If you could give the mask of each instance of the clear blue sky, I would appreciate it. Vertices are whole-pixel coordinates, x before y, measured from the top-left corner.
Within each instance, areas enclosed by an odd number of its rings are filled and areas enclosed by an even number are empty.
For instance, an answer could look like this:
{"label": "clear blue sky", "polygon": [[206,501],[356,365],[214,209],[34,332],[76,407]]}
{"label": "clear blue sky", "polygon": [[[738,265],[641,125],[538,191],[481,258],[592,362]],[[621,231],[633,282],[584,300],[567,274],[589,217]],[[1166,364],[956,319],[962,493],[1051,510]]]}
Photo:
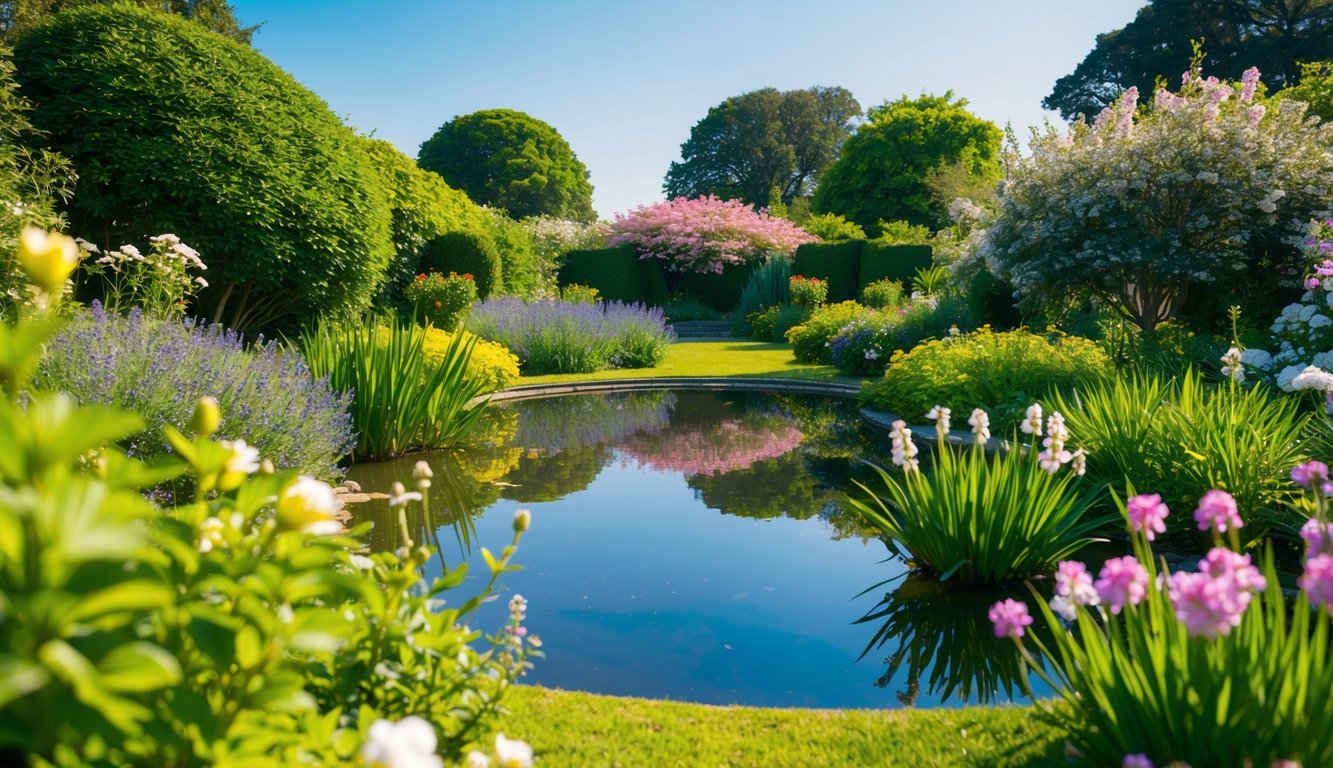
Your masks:
{"label": "clear blue sky", "polygon": [[1096,34],[1126,25],[1146,0],[780,0],[640,2],[381,0],[231,0],[242,23],[264,23],[253,42],[260,51],[324,99],[354,128],[388,140],[414,159],[421,143],[452,117],[487,108],[515,108],[554,125],[591,171],[594,207],[602,218],[662,198],[661,180],[693,125],[725,98],[767,86],[785,90],[817,85],[846,87],[865,108],[907,94],[955,92],[981,117],[1017,128],[1022,136],[1047,115],[1039,105],[1058,77],[1070,72],[1094,45]]}

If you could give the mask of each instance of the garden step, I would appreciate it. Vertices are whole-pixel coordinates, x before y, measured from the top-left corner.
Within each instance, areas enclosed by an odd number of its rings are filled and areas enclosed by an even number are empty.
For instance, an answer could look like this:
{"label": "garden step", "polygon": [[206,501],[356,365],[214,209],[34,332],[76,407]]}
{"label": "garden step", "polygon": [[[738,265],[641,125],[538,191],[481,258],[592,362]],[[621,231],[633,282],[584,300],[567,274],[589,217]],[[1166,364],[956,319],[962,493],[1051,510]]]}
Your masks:
{"label": "garden step", "polygon": [[725,339],[731,338],[731,327],[729,321],[681,321],[669,324],[676,334],[678,339],[718,338]]}

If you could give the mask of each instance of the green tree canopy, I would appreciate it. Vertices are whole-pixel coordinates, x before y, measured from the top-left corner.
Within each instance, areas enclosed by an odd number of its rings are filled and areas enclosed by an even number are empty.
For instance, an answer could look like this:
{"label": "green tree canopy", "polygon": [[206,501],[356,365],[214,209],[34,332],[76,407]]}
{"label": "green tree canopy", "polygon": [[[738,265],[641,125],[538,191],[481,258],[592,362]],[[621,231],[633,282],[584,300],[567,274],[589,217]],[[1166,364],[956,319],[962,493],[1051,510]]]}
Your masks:
{"label": "green tree canopy", "polygon": [[1246,69],[1255,65],[1272,88],[1295,84],[1301,80],[1300,63],[1333,59],[1333,0],[1150,0],[1127,26],[1097,36],[1096,45],[1072,73],[1059,79],[1042,104],[1070,120],[1080,113],[1091,119],[1133,85],[1146,97],[1154,92],[1158,79],[1166,79],[1174,88],[1191,65],[1196,40],[1203,50],[1202,68],[1223,77],[1236,78]]}
{"label": "green tree canopy", "polygon": [[901,221],[938,228],[948,222],[944,208],[933,202],[928,180],[933,170],[962,162],[972,175],[999,179],[998,156],[1003,134],[995,125],[968,112],[966,99],[954,100],[952,90],[941,96],[923,95],[914,99],[905,96],[869,110],[869,120],[844,145],[841,157],[826,170],[815,193],[813,205],[816,212],[840,214],[873,234],[878,234],[878,221]]}
{"label": "green tree canopy", "polygon": [[1319,116],[1325,122],[1333,121],[1333,61],[1302,64],[1302,72],[1299,84],[1280,91],[1274,96],[1279,99],[1293,99],[1308,103],[1308,114]]}
{"label": "green tree canopy", "polygon": [[255,51],[169,14],[128,6],[98,6],[65,11],[21,36],[14,58],[23,94],[33,103],[32,124],[43,132],[41,147],[58,151],[72,162],[80,179],[68,212],[71,232],[109,248],[172,232],[201,253],[210,286],[199,295],[196,310],[232,327],[291,325],[323,314],[360,312],[366,308],[392,254],[389,207],[354,133],[340,122],[325,103]]}
{"label": "green tree canopy", "polygon": [[561,135],[549,124],[518,111],[506,109],[491,109],[460,116],[446,123],[429,139],[421,145],[418,161],[422,168],[439,174],[450,186],[463,190],[475,203],[502,208],[513,218],[544,215],[583,221],[596,219],[591,204],[592,187],[587,169]]}
{"label": "green tree canopy", "polygon": [[714,108],[691,129],[690,137],[681,147],[682,161],[672,163],[663,184],[667,198],[713,196],[725,199],[740,199],[751,205],[766,205],[771,190],[776,188],[783,203],[810,193],[818,174],[834,160],[851,131],[851,121],[861,114],[860,104],[842,87],[814,87],[806,89],[780,92],[770,87],[730,98]]}
{"label": "green tree canopy", "polygon": [[13,39],[49,16],[69,8],[118,3],[127,3],[175,14],[191,20],[211,31],[248,45],[259,25],[245,27],[237,20],[233,6],[225,0],[0,0],[0,35]]}

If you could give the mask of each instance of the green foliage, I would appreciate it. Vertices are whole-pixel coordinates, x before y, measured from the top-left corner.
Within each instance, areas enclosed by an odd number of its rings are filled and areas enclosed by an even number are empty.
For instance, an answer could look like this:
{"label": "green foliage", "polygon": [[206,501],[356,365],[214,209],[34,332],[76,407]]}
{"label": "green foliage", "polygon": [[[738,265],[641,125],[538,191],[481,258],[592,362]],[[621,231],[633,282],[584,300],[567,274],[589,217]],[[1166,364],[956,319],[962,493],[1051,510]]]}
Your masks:
{"label": "green foliage", "polygon": [[932,261],[932,250],[929,246],[884,244],[880,242],[870,242],[865,244],[860,257],[859,280],[862,287],[878,280],[887,279],[906,283],[914,278],[919,269],[931,267]]}
{"label": "green foliage", "polygon": [[760,262],[754,261],[742,264],[729,263],[723,266],[720,273],[685,272],[676,276],[676,291],[689,295],[720,313],[732,312],[738,305],[741,294],[755,270],[760,266]]}
{"label": "green foliage", "polygon": [[1177,82],[1181,73],[1190,68],[1197,46],[1202,48],[1202,64],[1210,70],[1234,76],[1251,66],[1256,66],[1271,84],[1292,85],[1305,78],[1300,63],[1333,59],[1333,17],[1324,1],[1292,3],[1281,0],[1153,0],[1139,9],[1134,19],[1122,28],[1097,35],[1095,46],[1071,73],[1060,78],[1042,104],[1072,122],[1080,114],[1090,119],[1112,103],[1125,90],[1134,85],[1144,96],[1153,92],[1159,81]]}
{"label": "green foliage", "polygon": [[827,213],[809,215],[800,225],[804,230],[826,242],[848,240],[865,240],[867,236],[864,230],[858,225],[837,214]]}
{"label": "green foliage", "polygon": [[[550,217],[530,217],[519,222],[526,231],[530,240],[533,263],[538,278],[534,295],[550,295],[557,290],[557,272],[566,254],[576,250],[595,250],[605,247],[610,226],[602,222],[585,223]],[[506,277],[507,285],[512,282]]]}
{"label": "green foliage", "polygon": [[[752,272],[739,297],[737,305],[732,314],[732,324],[733,334],[740,336],[749,336],[751,332],[749,316],[790,301],[789,281],[791,276],[791,260],[784,255],[771,257]],[[773,340],[782,340],[780,336]]]}
{"label": "green foliage", "polygon": [[796,249],[792,270],[793,274],[819,278],[828,282],[828,300],[835,302],[854,300],[858,293],[860,263],[865,242],[861,240],[852,240],[843,242],[803,244]]}
{"label": "green foliage", "polygon": [[828,294],[828,286],[827,282],[816,277],[806,277],[799,275],[794,275],[789,280],[789,287],[792,303],[811,310],[826,302]]}
{"label": "green foliage", "polygon": [[[467,379],[479,381],[483,385],[482,392],[487,394],[514,385],[519,377],[519,363],[517,357],[502,345],[481,339],[476,339],[467,365],[466,374]],[[427,327],[422,342],[424,360],[423,365],[423,375],[428,378],[438,369],[450,363],[455,334],[438,327]],[[380,343],[387,343],[389,334],[388,329],[380,328]]]}
{"label": "green foliage", "polygon": [[933,202],[926,180],[931,171],[940,166],[963,161],[974,175],[999,179],[998,159],[1002,136],[997,126],[968,112],[966,99],[954,100],[951,90],[942,96],[923,95],[915,99],[904,97],[868,110],[869,122],[860,125],[855,135],[848,139],[838,160],[827,169],[813,198],[814,210],[844,215],[872,234],[878,234],[878,221],[902,221],[939,228],[949,224],[945,210]]}
{"label": "green foliage", "polygon": [[662,308],[665,316],[669,322],[696,321],[712,321],[720,319],[720,315],[716,310],[697,301],[687,295],[682,295],[669,300]]}
{"label": "green foliage", "polygon": [[781,341],[785,339],[789,330],[808,321],[811,315],[809,308],[793,304],[778,304],[746,316],[750,330],[748,335],[754,339],[766,341]]}
{"label": "green foliage", "polygon": [[405,298],[413,307],[415,316],[439,328],[451,330],[460,323],[473,303],[477,300],[477,291],[473,276],[469,274],[460,275],[451,271],[447,276],[432,272],[421,274],[407,286]]}
{"label": "green foliage", "polygon": [[903,286],[901,282],[895,280],[882,279],[866,284],[861,290],[860,303],[870,308],[882,310],[898,306],[903,300]]}
{"label": "green foliage", "polygon": [[595,305],[601,300],[599,291],[595,288],[576,283],[561,287],[559,298],[563,301],[573,304],[584,304]]}
{"label": "green foliage", "polygon": [[556,289],[555,272],[555,263],[542,260],[536,249],[534,240],[530,230],[524,223],[516,221],[498,209],[487,208],[487,232],[494,243],[501,260],[503,293],[526,298],[549,295]]}
{"label": "green foliage", "polygon": [[880,220],[877,225],[880,234],[875,242],[885,245],[907,245],[926,246],[930,244],[932,237],[930,228],[923,225],[916,225],[901,220],[888,222]]}
{"label": "green foliage", "polygon": [[589,222],[595,218],[591,205],[592,188],[586,166],[579,160],[566,140],[549,124],[518,111],[506,109],[490,109],[457,117],[446,123],[429,139],[422,144],[418,160],[422,168],[437,173],[452,186],[463,191],[475,202],[505,210],[511,217],[551,216]]}
{"label": "green foliage", "polygon": [[82,180],[69,209],[70,227],[106,247],[169,231],[195,247],[208,265],[210,287],[201,294],[195,308],[232,328],[294,324],[292,319],[365,310],[392,256],[388,207],[353,133],[338,121],[326,104],[256,52],[174,16],[124,6],[98,6],[67,11],[23,35],[14,54],[24,92],[33,104],[32,122],[46,134],[42,146],[66,154]]}
{"label": "green foliage", "polygon": [[471,202],[464,193],[450,187],[436,175],[420,169],[412,160],[386,141],[359,136],[358,141],[366,155],[389,205],[391,216],[391,236],[395,254],[386,270],[385,278],[375,298],[375,306],[407,312],[402,293],[421,270],[422,254],[428,242],[450,231],[484,232],[488,221],[483,210]]}
{"label": "green foliage", "polygon": [[353,453],[355,460],[368,461],[390,458],[412,451],[448,447],[462,438],[486,404],[473,401],[485,391],[485,383],[468,375],[469,362],[476,339],[465,334],[455,334],[437,367],[428,371],[423,347],[425,331],[415,326],[401,326],[394,320],[388,325],[387,338],[382,340],[380,327],[372,320],[359,327],[346,328],[324,322],[300,336],[300,344],[312,372],[319,377],[327,377],[333,391],[353,394],[352,417],[359,439]]}
{"label": "green foliage", "polygon": [[644,300],[640,260],[632,248],[628,246],[621,247],[571,251],[566,254],[558,275],[559,285],[564,286],[575,284],[584,285],[596,289],[601,298],[608,301],[639,302]]}
{"label": "green foliage", "polygon": [[467,274],[472,275],[478,298],[484,299],[503,290],[502,261],[494,242],[487,235],[471,232],[449,232],[428,242],[421,261],[423,270],[429,272]]}
{"label": "green foliage", "polygon": [[1276,100],[1291,99],[1307,102],[1308,106],[1307,114],[1315,115],[1325,122],[1333,121],[1333,60],[1311,63],[1301,63],[1300,84],[1287,86],[1273,95]]}
{"label": "green foliage", "polygon": [[[882,380],[866,386],[861,396],[868,405],[916,421],[924,420],[924,414],[937,404],[948,407],[958,414],[970,413],[973,408],[982,407],[991,415],[993,432],[1004,434],[1015,426],[1028,405],[1053,390],[1068,392],[1078,385],[1103,382],[1115,373],[1108,358],[1093,342],[1078,337],[1041,335],[1022,330],[999,333],[983,328],[975,332],[928,342],[906,352],[895,354]],[[1093,445],[1094,436],[1071,423],[1071,428],[1085,448],[1095,457],[1090,463],[1102,460]]]}
{"label": "green foliage", "polygon": [[1099,519],[1086,514],[1098,497],[1070,470],[1050,474],[1039,465],[1036,452],[1006,451],[989,455],[980,443],[957,450],[940,442],[927,471],[907,470],[901,482],[883,468],[875,467],[887,493],[883,498],[858,482],[860,489],[870,495],[869,502],[854,498],[850,500],[854,509],[879,530],[889,550],[945,581],[1004,583],[1048,572],[1092,541],[1091,534],[1110,519]]}
{"label": "green foliage", "polygon": [[852,301],[844,301],[819,307],[807,321],[790,329],[785,337],[792,345],[795,358],[798,362],[809,363],[832,364],[831,342],[840,331],[854,320],[870,317],[877,312]]}
{"label": "green foliage", "polygon": [[260,25],[243,27],[235,16],[234,6],[224,0],[2,0],[0,4],[0,35],[10,39],[16,38],[51,15],[65,9],[93,5],[130,4],[181,16],[210,31],[248,45]]}
{"label": "green foliage", "polygon": [[[1301,411],[1298,400],[1275,393],[1261,386],[1250,389],[1228,384],[1208,386],[1196,372],[1190,371],[1177,380],[1138,375],[1119,377],[1079,389],[1073,396],[1056,395],[1050,404],[1065,415],[1068,426],[1088,453],[1088,480],[1120,490],[1127,483],[1138,489],[1152,488],[1172,510],[1189,510],[1210,489],[1227,490],[1246,513],[1245,537],[1252,540],[1262,536],[1270,527],[1291,514],[1288,508],[1293,493],[1287,472],[1308,457],[1301,437],[1310,417]],[[1189,515],[1175,514],[1168,520],[1171,534],[1197,533]]]}
{"label": "green foliage", "polygon": [[841,371],[858,376],[880,376],[889,364],[892,356],[904,350],[911,350],[926,340],[972,329],[972,322],[964,303],[952,297],[919,299],[889,310],[872,312],[852,320],[835,334],[830,343],[831,360]]}
{"label": "green foliage", "polygon": [[774,189],[779,202],[788,203],[809,193],[820,173],[833,161],[850,132],[850,121],[862,111],[850,92],[840,87],[816,87],[783,92],[770,87],[733,97],[710,109],[707,115],[691,129],[690,137],[681,147],[681,162],[672,162],[662,186],[667,198],[713,195],[725,199],[739,199],[753,206],[766,206]]}

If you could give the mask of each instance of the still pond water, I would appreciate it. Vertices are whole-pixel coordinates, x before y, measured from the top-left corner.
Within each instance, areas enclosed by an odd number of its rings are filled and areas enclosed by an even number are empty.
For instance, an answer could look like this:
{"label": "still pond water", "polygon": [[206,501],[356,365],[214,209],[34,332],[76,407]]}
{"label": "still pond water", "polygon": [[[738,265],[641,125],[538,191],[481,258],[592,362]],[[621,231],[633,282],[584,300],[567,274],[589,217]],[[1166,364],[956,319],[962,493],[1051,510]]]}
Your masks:
{"label": "still pond water", "polygon": [[[993,637],[985,608],[1002,595],[990,590],[950,589],[907,573],[878,539],[865,536],[843,500],[872,474],[859,460],[888,461],[887,441],[862,425],[851,400],[790,395],[656,391],[570,396],[491,406],[479,446],[354,467],[348,475],[367,490],[385,491],[393,480],[409,481],[414,462],[425,459],[435,472],[430,519],[413,516],[414,539],[437,545],[449,566],[468,561],[474,590],[486,570],[479,547],[497,551],[509,541],[514,511],[529,508],[534,521],[514,560],[525,569],[504,578],[501,598],[483,608],[474,625],[493,631],[503,625],[508,597],[517,592],[529,601],[527,627],[542,639],[546,658],[538,660],[527,681],[567,689],[718,704],[821,707],[951,706],[969,702],[1021,699],[1014,647]],[[371,546],[394,548],[396,528],[381,502],[353,510],[377,520]],[[428,566],[437,576],[443,566],[438,558]]]}

